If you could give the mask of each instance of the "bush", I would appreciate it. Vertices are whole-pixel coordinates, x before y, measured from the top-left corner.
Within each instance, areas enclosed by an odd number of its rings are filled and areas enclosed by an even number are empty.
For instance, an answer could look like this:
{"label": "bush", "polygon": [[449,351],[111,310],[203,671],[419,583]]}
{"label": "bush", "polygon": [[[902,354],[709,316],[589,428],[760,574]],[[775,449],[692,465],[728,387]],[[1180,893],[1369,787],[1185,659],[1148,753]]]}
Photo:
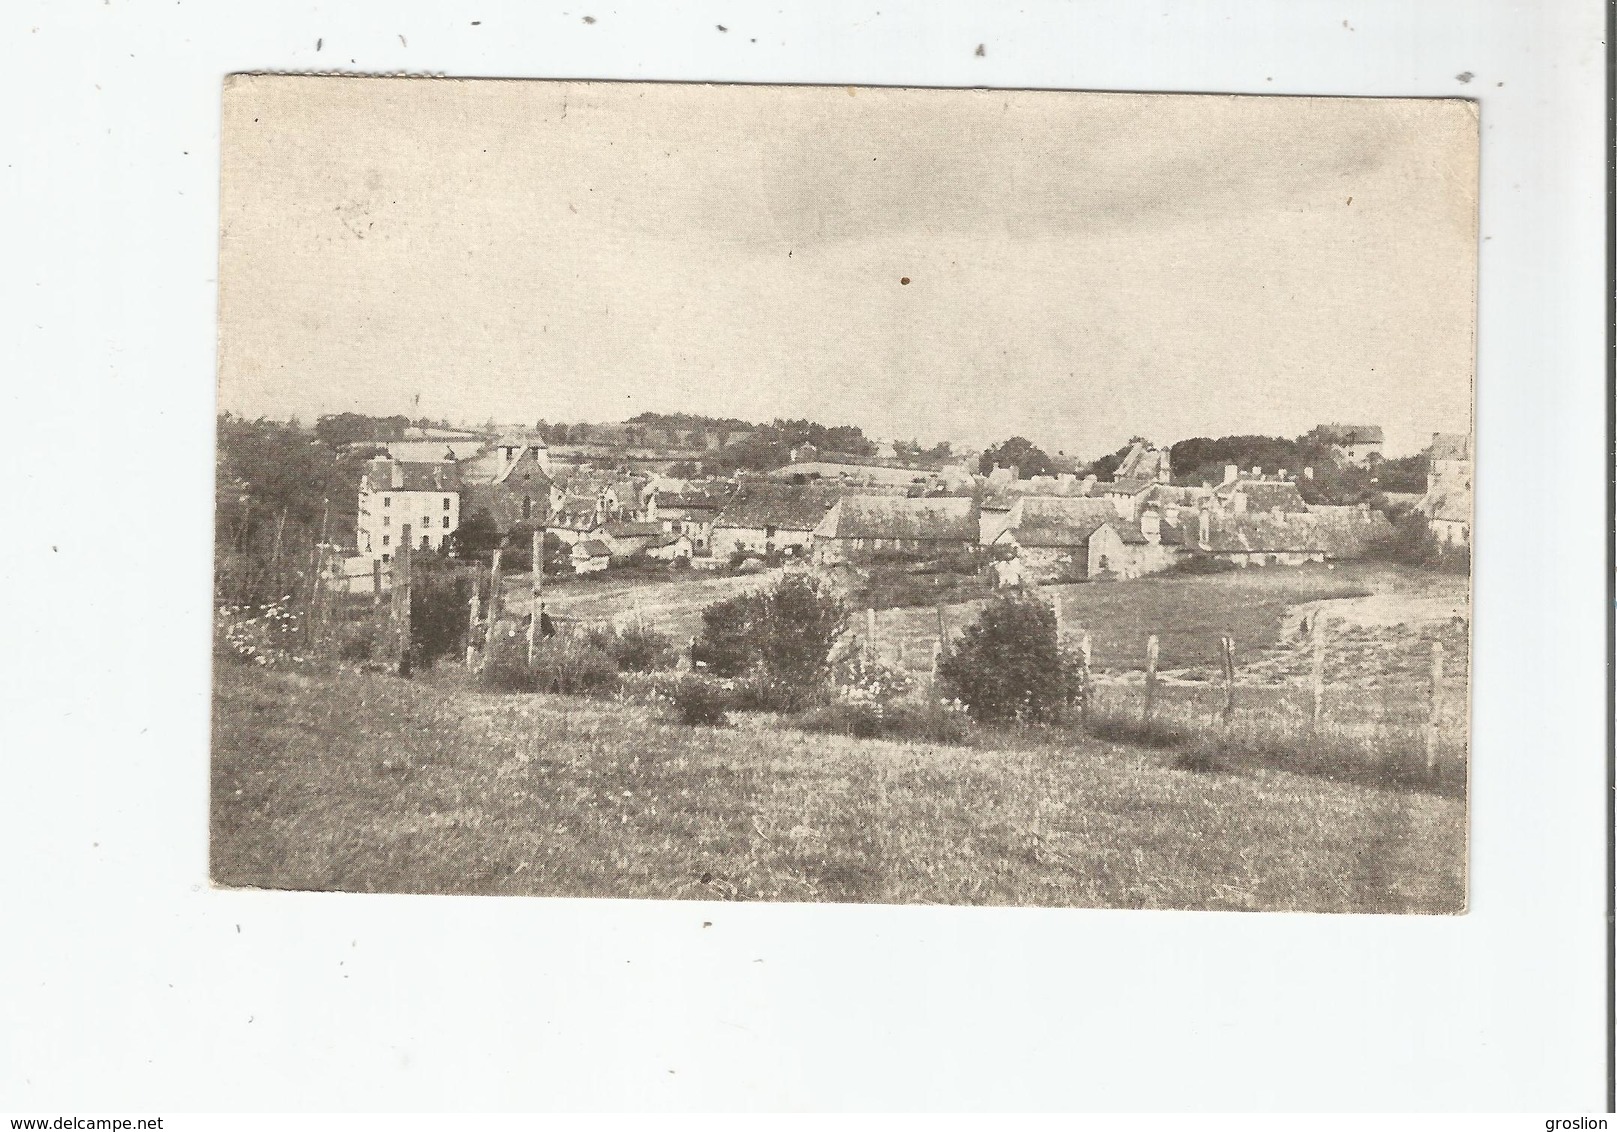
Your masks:
{"label": "bush", "polygon": [[702,629],[692,652],[693,661],[721,677],[738,676],[758,662],[759,654],[751,628],[758,616],[760,602],[757,594],[745,593],[709,605],[702,612]]}
{"label": "bush", "polygon": [[1464,573],[1470,573],[1470,553],[1468,547],[1445,544],[1432,534],[1427,517],[1422,512],[1412,510],[1398,517],[1391,525],[1389,530],[1368,540],[1365,547],[1366,558],[1425,568]]}
{"label": "bush", "polygon": [[604,695],[617,690],[620,670],[614,659],[583,636],[568,635],[545,639],[537,644],[533,666],[528,665],[525,638],[511,636],[497,642],[480,675],[480,683],[489,690],[515,692],[541,692],[565,695]]}
{"label": "bush", "polygon": [[994,598],[939,663],[939,680],[948,694],[962,702],[975,720],[1040,722],[1058,719],[1075,695],[1075,668],[1058,646],[1053,608],[1036,597],[1018,594]]}
{"label": "bush", "polygon": [[639,623],[621,629],[605,626],[593,628],[588,635],[590,643],[612,657],[621,672],[649,672],[673,667],[677,659],[677,654],[671,638]]}
{"label": "bush", "polygon": [[780,679],[760,670],[737,679],[732,688],[732,708],[739,711],[789,713],[798,711],[824,698],[824,686],[820,683],[804,685]]}
{"label": "bush", "polygon": [[720,677],[735,677],[756,670],[781,687],[789,703],[812,702],[825,682],[830,656],[846,622],[846,608],[829,583],[806,572],[788,572],[766,591],[737,595],[704,608],[702,631],[692,652],[693,660]]}
{"label": "bush", "polygon": [[731,692],[717,681],[695,674],[688,674],[674,685],[670,693],[684,723],[693,726],[725,726],[728,722],[727,712],[731,702]]}
{"label": "bush", "polygon": [[828,671],[831,653],[842,633],[847,619],[847,611],[838,593],[822,577],[804,572],[789,572],[761,597],[759,624],[755,625],[761,662],[766,672],[780,681],[804,687],[823,685]]}
{"label": "bush", "polygon": [[388,629],[384,618],[369,618],[365,620],[340,625],[336,629],[335,647],[338,658],[351,663],[362,663],[381,658],[388,651],[385,636]]}
{"label": "bush", "polygon": [[430,668],[435,660],[446,655],[460,655],[464,650],[468,620],[467,611],[474,583],[471,575],[436,552],[416,551],[411,556],[411,659],[413,667]]}

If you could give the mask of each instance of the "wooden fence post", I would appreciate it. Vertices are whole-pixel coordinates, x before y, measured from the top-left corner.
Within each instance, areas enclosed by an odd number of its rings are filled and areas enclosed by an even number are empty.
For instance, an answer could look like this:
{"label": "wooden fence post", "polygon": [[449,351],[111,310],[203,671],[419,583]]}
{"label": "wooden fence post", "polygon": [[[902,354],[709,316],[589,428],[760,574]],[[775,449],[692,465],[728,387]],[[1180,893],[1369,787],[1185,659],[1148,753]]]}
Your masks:
{"label": "wooden fence post", "polygon": [[1059,650],[1063,634],[1063,596],[1057,593],[1053,598],[1053,607],[1056,645]]}
{"label": "wooden fence post", "polygon": [[1442,706],[1442,683],[1444,676],[1444,650],[1440,641],[1433,641],[1431,648],[1430,689],[1429,711],[1425,739],[1426,769],[1429,775],[1435,772],[1437,764],[1439,732],[1439,718]]}
{"label": "wooden fence post", "polygon": [[1157,682],[1157,668],[1159,652],[1159,642],[1156,634],[1152,634],[1147,637],[1146,657],[1145,696],[1143,718],[1146,723],[1150,722],[1153,713]]}
{"label": "wooden fence post", "polygon": [[1086,631],[1081,636],[1079,649],[1080,669],[1080,714],[1082,724],[1087,728],[1090,722],[1092,706],[1092,646],[1090,633]]}
{"label": "wooden fence post", "polygon": [[535,659],[536,639],[538,628],[542,583],[542,533],[536,529],[531,536],[531,565],[530,584],[531,606],[527,632],[527,663],[531,669]]}
{"label": "wooden fence post", "polygon": [[1221,714],[1221,724],[1227,728],[1233,719],[1234,709],[1234,691],[1235,643],[1232,636],[1226,635],[1220,638],[1220,656],[1223,686],[1223,702]]}
{"label": "wooden fence post", "polygon": [[1311,724],[1315,729],[1321,723],[1323,712],[1325,658],[1326,647],[1323,615],[1317,611],[1313,617],[1311,634],[1313,649],[1311,687]]}
{"label": "wooden fence post", "polygon": [[480,568],[474,563],[472,578],[471,595],[469,599],[469,617],[465,653],[465,665],[469,670],[473,668],[476,656],[476,645],[480,608]]}
{"label": "wooden fence post", "polygon": [[876,612],[873,607],[866,608],[865,662],[868,666],[877,659],[876,622]]}
{"label": "wooden fence post", "polygon": [[496,548],[493,553],[491,568],[491,583],[486,615],[487,619],[483,660],[482,664],[486,666],[494,648],[497,621],[500,603],[501,567],[501,548]]}
{"label": "wooden fence post", "polygon": [[402,529],[402,540],[394,562],[393,606],[397,622],[398,640],[398,675],[405,678],[411,675],[412,611],[411,576],[411,525],[405,524]]}
{"label": "wooden fence post", "polygon": [[379,607],[382,600],[382,563],[380,558],[372,558],[373,607]]}

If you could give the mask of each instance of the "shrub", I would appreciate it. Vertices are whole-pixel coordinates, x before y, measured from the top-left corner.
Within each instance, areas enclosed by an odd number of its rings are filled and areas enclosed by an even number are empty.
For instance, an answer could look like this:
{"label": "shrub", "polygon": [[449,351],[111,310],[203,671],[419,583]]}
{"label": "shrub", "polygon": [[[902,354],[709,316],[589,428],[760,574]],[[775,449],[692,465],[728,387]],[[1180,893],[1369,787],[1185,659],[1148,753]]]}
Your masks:
{"label": "shrub", "polygon": [[766,591],[738,595],[710,605],[703,612],[703,629],[692,652],[693,660],[720,676],[735,677],[756,669],[787,689],[797,689],[799,697],[814,698],[825,681],[831,654],[846,621],[846,607],[829,582],[805,572],[788,572]]}
{"label": "shrub", "polygon": [[734,681],[732,692],[732,708],[739,711],[789,713],[798,711],[824,698],[823,682],[805,685],[781,679],[761,670],[756,670]]}
{"label": "shrub", "polygon": [[414,667],[430,668],[435,660],[446,655],[458,655],[464,650],[468,619],[467,610],[474,582],[471,575],[436,552],[418,551],[413,553],[411,564],[411,660]]}
{"label": "shrub", "polygon": [[336,628],[335,649],[339,659],[353,663],[364,663],[381,657],[387,650],[387,643],[384,638],[388,628],[384,618],[369,618],[364,620],[342,624]]}
{"label": "shrub", "polygon": [[1418,567],[1463,573],[1470,572],[1470,553],[1468,547],[1445,544],[1432,534],[1427,517],[1422,512],[1411,510],[1398,517],[1386,532],[1372,537],[1365,545],[1365,557]]}
{"label": "shrub", "polygon": [[670,694],[684,724],[695,726],[724,726],[728,723],[727,712],[731,702],[731,692],[715,680],[696,674],[688,674],[672,687]]}
{"label": "shrub", "polygon": [[763,669],[779,680],[805,687],[823,685],[829,666],[829,659],[846,623],[847,612],[841,598],[825,579],[805,572],[789,572],[763,594],[755,630]]}
{"label": "shrub", "polygon": [[1049,721],[1059,718],[1074,695],[1074,667],[1058,646],[1053,608],[1036,597],[1018,594],[994,598],[939,663],[939,679],[947,693],[964,704],[973,718],[982,721]]}
{"label": "shrub", "polygon": [[672,667],[677,659],[677,653],[670,638],[642,624],[637,623],[621,629],[605,626],[593,628],[587,633],[590,643],[612,657],[621,672],[649,672]]}
{"label": "shrub", "polygon": [[497,642],[480,675],[480,681],[485,688],[496,691],[537,692],[566,695],[602,695],[616,691],[619,681],[618,665],[609,654],[594,645],[584,635],[568,635],[545,639],[536,645],[534,664],[528,665],[525,638],[511,636]]}
{"label": "shrub", "polygon": [[702,612],[702,629],[692,652],[693,661],[709,669],[713,674],[724,677],[738,676],[756,663],[760,655],[751,629],[758,614],[759,595],[751,593],[744,593],[709,605]]}

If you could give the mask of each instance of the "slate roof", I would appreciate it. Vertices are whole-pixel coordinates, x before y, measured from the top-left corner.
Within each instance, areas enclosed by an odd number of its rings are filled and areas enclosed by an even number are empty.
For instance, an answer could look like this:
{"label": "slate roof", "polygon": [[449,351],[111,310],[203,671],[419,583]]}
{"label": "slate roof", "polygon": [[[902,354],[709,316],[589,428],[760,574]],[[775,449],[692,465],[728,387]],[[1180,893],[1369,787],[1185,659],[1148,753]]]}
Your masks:
{"label": "slate roof", "polygon": [[601,540],[582,540],[575,545],[574,556],[581,556],[577,554],[580,550],[584,552],[582,556],[590,558],[611,558],[611,552],[608,546]]}
{"label": "slate roof", "polygon": [[814,485],[800,485],[765,483],[750,483],[740,486],[715,519],[715,527],[762,529],[771,526],[790,530],[813,531],[838,499],[837,491]]}
{"label": "slate roof", "polygon": [[377,459],[367,463],[366,473],[371,490],[384,492],[397,491],[447,492],[459,491],[460,483],[457,465],[452,462],[405,462]]}
{"label": "slate roof", "polygon": [[1026,497],[1020,501],[1019,515],[1015,508],[1006,530],[1018,545],[1032,547],[1061,547],[1086,545],[1090,536],[1101,526],[1119,520],[1115,508],[1105,499],[1042,497]]}
{"label": "slate roof", "polygon": [[909,497],[850,495],[842,498],[815,529],[816,538],[855,539],[891,539],[913,541],[950,541],[975,542],[978,534],[978,518],[974,501],[964,497]]}
{"label": "slate roof", "polygon": [[618,521],[605,524],[604,529],[611,538],[628,538],[661,536],[664,532],[660,524],[648,522],[636,522]]}
{"label": "slate roof", "polygon": [[1218,494],[1224,497],[1238,493],[1246,495],[1249,512],[1271,512],[1277,509],[1289,513],[1306,513],[1308,508],[1295,482],[1285,481],[1239,480],[1220,489]]}
{"label": "slate roof", "polygon": [[[1352,557],[1362,553],[1368,539],[1390,529],[1385,516],[1379,511],[1364,512],[1351,506],[1313,513],[1276,516],[1268,514],[1213,515],[1206,543],[1199,538],[1198,520],[1192,516],[1183,516],[1174,537],[1178,543],[1192,548],[1221,553],[1322,553],[1332,558]],[[1168,524],[1164,524],[1164,541],[1169,542]]]}

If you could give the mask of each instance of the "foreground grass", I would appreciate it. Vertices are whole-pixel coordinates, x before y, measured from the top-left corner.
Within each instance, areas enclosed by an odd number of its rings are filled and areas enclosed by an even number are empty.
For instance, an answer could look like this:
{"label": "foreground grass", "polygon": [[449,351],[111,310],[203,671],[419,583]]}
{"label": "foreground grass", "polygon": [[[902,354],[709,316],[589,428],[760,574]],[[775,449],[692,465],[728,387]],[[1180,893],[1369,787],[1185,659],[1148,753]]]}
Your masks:
{"label": "foreground grass", "polygon": [[725,731],[683,727],[650,706],[555,697],[486,695],[446,683],[354,675],[304,676],[220,666],[216,674],[212,786],[212,875],[219,884],[305,889],[674,898],[1454,913],[1463,907],[1464,806],[1455,799],[1374,789],[1258,769],[1238,774],[1207,774],[1176,768],[1172,754],[1049,733],[985,735],[975,746],[955,748],[804,734],[754,716]]}

